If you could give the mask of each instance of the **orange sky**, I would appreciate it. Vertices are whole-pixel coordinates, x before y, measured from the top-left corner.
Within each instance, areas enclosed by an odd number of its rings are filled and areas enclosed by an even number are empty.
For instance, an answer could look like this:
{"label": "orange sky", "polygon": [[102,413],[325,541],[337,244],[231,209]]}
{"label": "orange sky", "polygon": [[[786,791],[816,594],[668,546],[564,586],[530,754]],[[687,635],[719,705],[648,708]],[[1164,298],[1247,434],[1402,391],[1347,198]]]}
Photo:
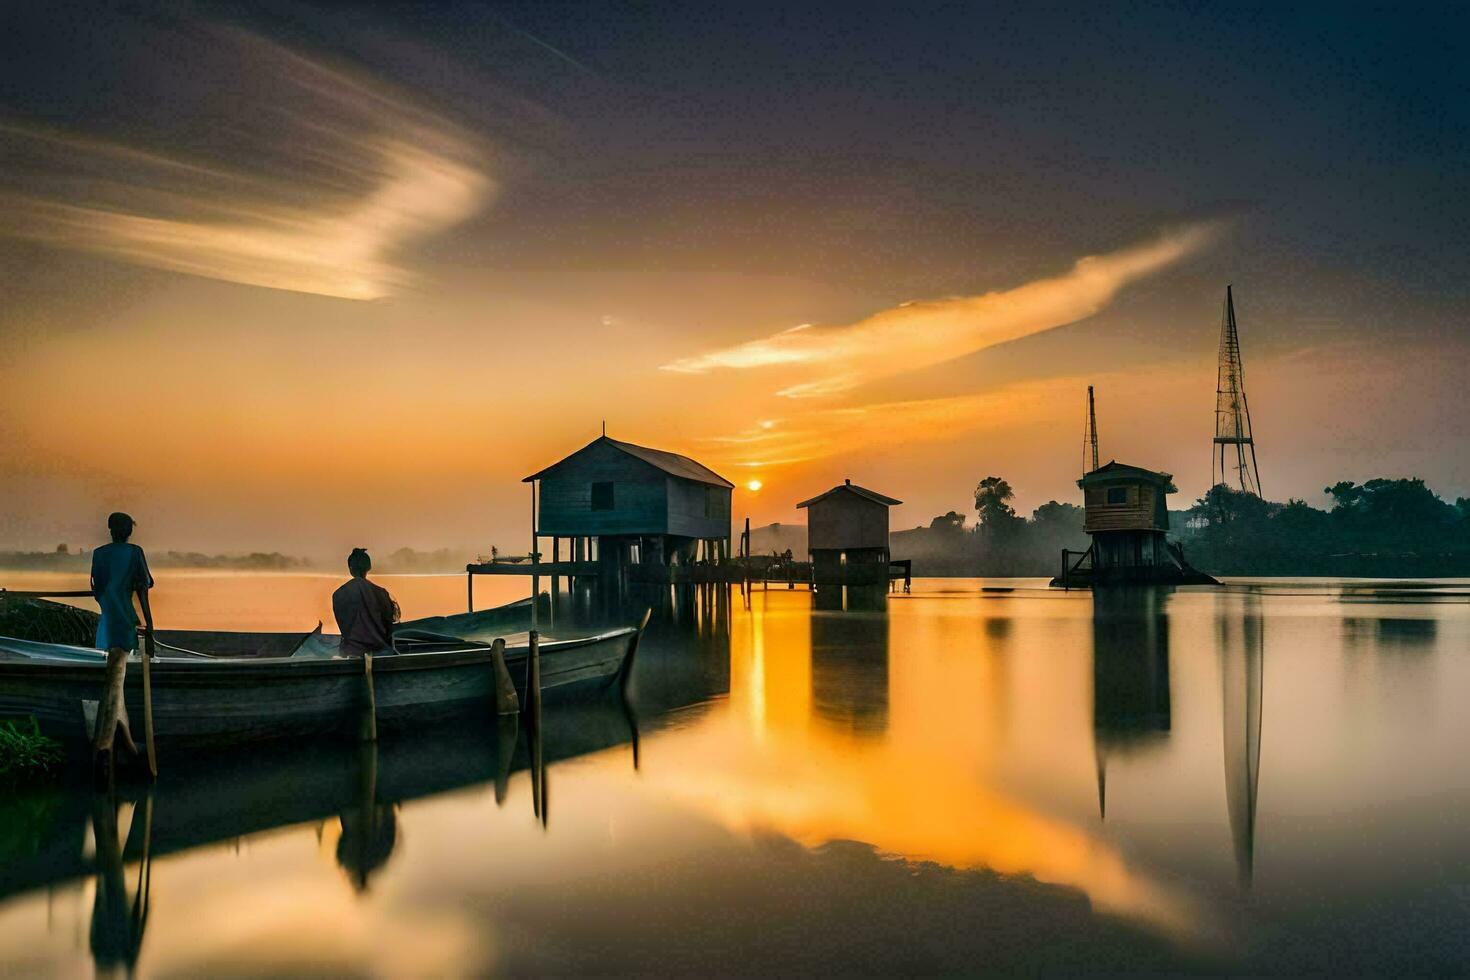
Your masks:
{"label": "orange sky", "polygon": [[[328,554],[355,545],[518,549],[527,537],[528,501],[519,480],[599,433],[694,455],[736,482],[735,520],[796,522],[795,502],[847,477],[904,500],[893,524],[912,527],[950,509],[969,512],[974,484],[992,473],[1010,480],[1023,513],[1050,499],[1076,500],[1085,385],[1097,386],[1102,455],[1174,472],[1183,507],[1207,485],[1219,306],[1225,283],[1233,279],[1265,493],[1321,501],[1321,487],[1334,480],[1421,474],[1448,499],[1470,492],[1463,341],[1438,307],[1392,311],[1321,261],[1293,280],[1287,230],[1262,210],[1216,203],[1119,210],[1108,224],[1080,227],[1063,212],[1036,215],[1033,227],[966,223],[964,247],[937,242],[910,218],[1000,204],[981,191],[962,204],[929,177],[905,185],[901,160],[884,165],[885,178],[933,201],[894,192],[863,205],[682,168],[667,144],[621,146],[590,117],[483,78],[479,115],[433,91],[436,74],[395,73],[239,28],[193,23],[154,42],[225,85],[206,89],[190,112],[149,127],[14,120],[3,131],[24,167],[0,168],[0,276],[16,288],[0,313],[1,548],[95,543],[111,509],[134,512],[151,547]],[[670,155],[647,181],[631,163],[572,173],[614,154]],[[122,88],[171,84],[162,73],[117,79]],[[630,192],[644,211],[615,213]]]}

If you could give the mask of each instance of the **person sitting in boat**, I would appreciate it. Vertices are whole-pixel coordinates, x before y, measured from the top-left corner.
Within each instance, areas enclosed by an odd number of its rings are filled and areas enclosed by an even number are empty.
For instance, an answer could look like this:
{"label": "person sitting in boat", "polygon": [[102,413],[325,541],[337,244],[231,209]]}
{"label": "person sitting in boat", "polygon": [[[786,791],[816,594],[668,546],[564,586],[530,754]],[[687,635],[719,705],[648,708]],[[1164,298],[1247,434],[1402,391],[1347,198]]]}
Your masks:
{"label": "person sitting in boat", "polygon": [[371,558],[365,549],[355,548],[347,559],[352,578],[333,593],[333,609],[341,637],[341,653],[351,656],[361,656],[385,651],[392,652],[392,628],[400,617],[399,607],[387,590],[367,580],[367,574],[371,567]]}
{"label": "person sitting in boat", "polygon": [[122,697],[127,657],[136,647],[139,621],[132,599],[137,596],[147,631],[153,631],[153,622],[148,593],[154,584],[143,549],[128,542],[136,523],[127,513],[115,512],[107,519],[112,542],[94,549],[91,574],[91,588],[101,611],[94,645],[108,653],[106,676],[93,745],[98,753],[110,752],[116,734],[120,731],[124,745],[132,754],[137,754],[137,748],[131,736]]}

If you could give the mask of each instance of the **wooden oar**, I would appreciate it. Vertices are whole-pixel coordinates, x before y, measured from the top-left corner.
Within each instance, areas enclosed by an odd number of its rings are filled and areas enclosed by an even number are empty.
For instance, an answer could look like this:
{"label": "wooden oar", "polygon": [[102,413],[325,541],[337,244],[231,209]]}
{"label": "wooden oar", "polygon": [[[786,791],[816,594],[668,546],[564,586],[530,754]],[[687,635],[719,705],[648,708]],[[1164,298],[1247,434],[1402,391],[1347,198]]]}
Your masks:
{"label": "wooden oar", "polygon": [[156,757],[151,686],[151,661],[156,655],[152,628],[144,631],[143,682],[145,743],[150,779],[157,780],[158,772]]}

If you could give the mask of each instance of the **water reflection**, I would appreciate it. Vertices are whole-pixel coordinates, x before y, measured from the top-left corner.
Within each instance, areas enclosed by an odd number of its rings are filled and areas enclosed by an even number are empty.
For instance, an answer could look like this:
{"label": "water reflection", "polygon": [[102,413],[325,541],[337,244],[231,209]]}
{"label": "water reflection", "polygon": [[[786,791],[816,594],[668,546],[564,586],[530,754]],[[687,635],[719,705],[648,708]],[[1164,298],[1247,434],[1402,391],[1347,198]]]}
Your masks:
{"label": "water reflection", "polygon": [[1431,618],[1380,617],[1346,617],[1343,621],[1344,637],[1351,646],[1368,648],[1383,652],[1428,652],[1433,649],[1438,633],[1438,621]]}
{"label": "water reflection", "polygon": [[[1322,949],[1376,972],[1409,963],[1451,972],[1469,962],[1445,933],[1463,904],[1468,837],[1452,820],[1470,797],[1457,749],[1470,735],[1454,694],[1470,683],[1470,660],[1428,655],[1470,638],[1470,604],[1376,608],[1359,595],[1345,611],[1334,589],[1119,590],[1088,595],[945,585],[944,593],[875,597],[669,588],[630,600],[657,609],[633,681],[634,720],[618,705],[548,704],[539,756],[533,735],[513,719],[414,740],[385,739],[375,751],[321,744],[166,774],[151,798],[135,794],[106,812],[89,794],[0,801],[0,959],[20,973],[118,971],[196,974],[230,962],[258,972],[433,973],[715,972],[752,954],[777,972],[960,971],[978,962],[1022,972],[1211,968],[1256,974],[1321,967]],[[1292,655],[1274,659],[1272,728],[1263,727],[1266,634]],[[75,900],[76,950],[67,950],[67,902],[49,925],[46,889]],[[584,614],[625,623],[637,616],[606,606]]]}
{"label": "water reflection", "polygon": [[[334,819],[340,829],[333,856],[355,892],[366,893],[401,843],[398,812],[402,802],[493,783],[499,803],[512,770],[529,770],[534,787],[532,809],[543,825],[547,818],[547,773],[552,763],[637,741],[637,720],[630,705],[615,703],[565,704],[548,713],[544,726],[521,725],[515,716],[465,730],[429,732],[413,740],[397,739],[358,747],[328,744],[207,758],[169,772],[155,787],[124,788],[117,793],[70,793],[82,806],[67,805],[43,811],[44,825],[33,828],[34,847],[0,867],[0,898],[91,878],[96,882],[89,944],[98,972],[134,971],[148,921],[153,859],[286,827],[318,825]],[[126,844],[119,837],[119,814],[133,812]],[[127,865],[136,864],[135,885],[128,887]]]}
{"label": "water reflection", "polygon": [[95,848],[95,877],[93,912],[89,934],[90,949],[98,975],[122,973],[132,976],[141,951],[149,910],[152,863],[151,841],[153,802],[149,793],[134,807],[128,839],[128,849],[141,851],[135,889],[127,886],[123,846],[119,837],[119,801],[111,794],[96,794],[91,803],[91,823]]}
{"label": "water reflection", "polygon": [[1221,668],[1224,765],[1227,805],[1239,880],[1244,887],[1251,887],[1254,875],[1255,833],[1260,769],[1264,664],[1263,624],[1258,593],[1246,593],[1241,598],[1239,615],[1223,614],[1217,618],[1217,645]]}
{"label": "water reflection", "polygon": [[1120,587],[1095,589],[1093,600],[1093,723],[1099,819],[1106,819],[1106,775],[1109,756],[1141,752],[1167,738],[1171,725],[1168,622],[1166,603],[1172,589],[1161,587]]}
{"label": "water reflection", "polygon": [[366,743],[360,748],[358,757],[359,791],[357,805],[343,810],[339,817],[341,833],[337,843],[336,857],[357,892],[367,892],[372,872],[385,865],[397,842],[397,808],[395,803],[380,803],[378,799],[378,744]]}
{"label": "water reflection", "polygon": [[887,590],[883,587],[837,587],[826,587],[813,596],[813,611],[810,617],[811,685],[813,710],[821,719],[842,729],[865,734],[880,734],[888,727],[889,691],[889,622],[887,612]]}

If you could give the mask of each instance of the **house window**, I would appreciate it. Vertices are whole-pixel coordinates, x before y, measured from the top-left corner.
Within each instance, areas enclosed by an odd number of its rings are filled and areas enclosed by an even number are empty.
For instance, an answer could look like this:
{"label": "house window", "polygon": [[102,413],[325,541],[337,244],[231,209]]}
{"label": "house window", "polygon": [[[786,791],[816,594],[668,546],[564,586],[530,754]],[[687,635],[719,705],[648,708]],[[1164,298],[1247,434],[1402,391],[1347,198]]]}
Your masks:
{"label": "house window", "polygon": [[1126,505],[1128,502],[1128,492],[1126,487],[1112,487],[1107,490],[1107,503],[1110,505]]}
{"label": "house window", "polygon": [[614,482],[607,482],[592,482],[591,487],[591,511],[610,511],[614,509]]}

